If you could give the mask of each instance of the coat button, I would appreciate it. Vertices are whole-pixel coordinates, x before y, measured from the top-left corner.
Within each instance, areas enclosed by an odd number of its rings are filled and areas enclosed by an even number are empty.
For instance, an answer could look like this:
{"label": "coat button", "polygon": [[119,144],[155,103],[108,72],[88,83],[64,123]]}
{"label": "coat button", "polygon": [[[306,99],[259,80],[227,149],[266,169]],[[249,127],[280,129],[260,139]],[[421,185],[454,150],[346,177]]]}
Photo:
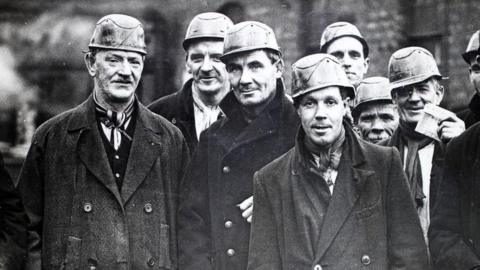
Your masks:
{"label": "coat button", "polygon": [[119,173],[115,173],[115,177],[118,178],[120,177],[120,174]]}
{"label": "coat button", "polygon": [[227,251],[227,255],[230,257],[234,256],[235,254],[235,250],[233,249],[228,249]]}
{"label": "coat button", "polygon": [[361,259],[361,263],[364,265],[369,265],[371,262],[371,260],[369,256],[367,255],[363,255]]}
{"label": "coat button", "polygon": [[171,123],[175,125],[177,121],[176,118],[172,118]]}
{"label": "coat button", "polygon": [[226,221],[224,225],[226,229],[227,228],[228,229],[232,227],[233,226],[233,222],[229,220],[227,221]]}
{"label": "coat button", "polygon": [[117,155],[115,155],[114,158],[118,160],[121,158]]}
{"label": "coat button", "polygon": [[230,167],[228,166],[224,166],[223,169],[223,173],[227,174],[228,173],[230,172]]}
{"label": "coat button", "polygon": [[322,270],[322,269],[321,265],[318,264],[314,266],[313,269],[314,270]]}
{"label": "coat button", "polygon": [[147,264],[149,267],[153,267],[155,264],[155,259],[154,258],[150,258],[147,262]]}
{"label": "coat button", "polygon": [[87,213],[91,212],[92,210],[92,204],[90,203],[85,203],[83,207],[84,211]]}
{"label": "coat button", "polygon": [[153,210],[152,204],[148,203],[147,202],[144,206],[144,211],[147,213],[151,213]]}

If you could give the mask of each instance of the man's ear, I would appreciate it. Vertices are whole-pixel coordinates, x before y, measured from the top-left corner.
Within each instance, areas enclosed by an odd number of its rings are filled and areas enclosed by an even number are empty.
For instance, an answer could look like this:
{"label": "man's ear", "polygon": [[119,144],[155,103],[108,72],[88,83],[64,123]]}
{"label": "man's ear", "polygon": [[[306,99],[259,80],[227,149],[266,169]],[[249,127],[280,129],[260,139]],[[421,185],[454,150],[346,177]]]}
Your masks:
{"label": "man's ear", "polygon": [[397,102],[396,98],[397,100],[397,95],[395,91],[391,91],[392,103],[397,106]]}
{"label": "man's ear", "polygon": [[444,91],[445,91],[443,86],[439,84],[438,83],[438,88],[437,86],[435,90],[437,98],[436,102],[437,101],[435,105],[437,105],[438,106],[441,102],[444,96]]}
{"label": "man's ear", "polygon": [[284,65],[283,59],[281,59],[275,64],[276,68],[276,73],[275,75],[277,79],[281,77],[284,71],[285,66]]}
{"label": "man's ear", "polygon": [[91,52],[87,52],[84,57],[84,61],[87,69],[90,76],[94,77],[96,74],[95,57]]}
{"label": "man's ear", "polygon": [[368,56],[367,59],[366,57],[364,63],[365,71],[365,75],[368,71],[370,60]]}
{"label": "man's ear", "polygon": [[349,107],[349,105],[351,98],[348,96],[346,96],[343,100],[344,106],[345,108]]}

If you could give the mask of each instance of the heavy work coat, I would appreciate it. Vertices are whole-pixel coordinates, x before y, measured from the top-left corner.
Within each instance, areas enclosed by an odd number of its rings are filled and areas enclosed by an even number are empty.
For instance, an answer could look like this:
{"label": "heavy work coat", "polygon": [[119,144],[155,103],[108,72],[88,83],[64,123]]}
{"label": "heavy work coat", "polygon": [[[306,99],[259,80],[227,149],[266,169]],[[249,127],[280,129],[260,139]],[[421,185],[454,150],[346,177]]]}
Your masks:
{"label": "heavy work coat", "polygon": [[480,266],[480,149],[480,125],[478,122],[448,144],[445,159],[444,177],[439,188],[437,202],[433,209],[429,234],[431,254],[435,269],[471,269],[475,266]]}
{"label": "heavy work coat", "polygon": [[94,103],[91,96],[83,104],[48,121],[37,130],[19,178],[19,185],[30,221],[29,226],[28,269],[152,269],[176,269],[176,228],[175,215],[178,197],[178,186],[187,162],[188,148],[180,131],[163,118],[152,113],[139,103],[134,134],[122,187],[120,192],[113,176],[96,121]]}
{"label": "heavy work coat", "polygon": [[186,140],[191,153],[194,151],[198,143],[196,131],[192,92],[192,85],[193,79],[189,79],[180,90],[176,92],[161,98],[155,101],[147,107],[152,111],[164,117],[180,129]]}
{"label": "heavy work coat", "polygon": [[363,269],[428,269],[427,251],[419,221],[402,168],[397,150],[373,145],[357,138],[351,129],[347,127],[345,140],[334,189],[326,209],[322,210],[320,199],[314,192],[317,181],[323,181],[307,157],[308,153],[303,144],[304,131],[300,130],[296,146],[284,155],[266,166],[254,175],[254,211],[250,244],[249,265],[248,270],[274,270]]}
{"label": "heavy work coat", "polygon": [[475,94],[472,98],[469,104],[468,108],[458,113],[457,116],[464,121],[466,129],[467,128],[468,128],[476,123],[480,121],[480,96],[479,94]]}
{"label": "heavy work coat", "polygon": [[5,168],[3,158],[0,152],[0,270],[5,270],[22,269],[22,265],[25,254],[26,242],[26,218],[20,196],[15,188],[12,180]]}
{"label": "heavy work coat", "polygon": [[249,124],[244,120],[240,105],[232,92],[226,96],[220,105],[227,117],[214,123],[210,128],[203,132],[198,146],[193,156],[191,165],[185,178],[186,187],[182,191],[182,201],[178,215],[179,265],[181,270],[194,269],[200,269],[245,270],[247,266],[250,224],[241,216],[241,210],[236,205],[253,195],[253,176],[254,172],[285,152],[294,145],[295,134],[299,121],[291,101],[284,95],[283,88],[278,86],[276,96],[263,112]]}

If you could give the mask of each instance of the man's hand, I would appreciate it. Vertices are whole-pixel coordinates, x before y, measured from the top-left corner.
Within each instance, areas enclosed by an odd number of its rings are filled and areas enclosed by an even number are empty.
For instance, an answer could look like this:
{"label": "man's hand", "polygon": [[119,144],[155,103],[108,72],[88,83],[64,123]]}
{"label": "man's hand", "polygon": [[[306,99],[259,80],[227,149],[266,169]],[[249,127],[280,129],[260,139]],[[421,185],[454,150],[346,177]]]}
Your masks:
{"label": "man's hand", "polygon": [[465,131],[465,123],[461,119],[454,115],[451,116],[441,121],[439,127],[439,136],[442,141],[447,142],[454,138],[458,136],[463,132]]}
{"label": "man's hand", "polygon": [[253,196],[250,196],[250,197],[244,200],[244,201],[237,205],[241,210],[242,212],[242,217],[246,219],[248,223],[251,223],[252,219],[253,211]]}

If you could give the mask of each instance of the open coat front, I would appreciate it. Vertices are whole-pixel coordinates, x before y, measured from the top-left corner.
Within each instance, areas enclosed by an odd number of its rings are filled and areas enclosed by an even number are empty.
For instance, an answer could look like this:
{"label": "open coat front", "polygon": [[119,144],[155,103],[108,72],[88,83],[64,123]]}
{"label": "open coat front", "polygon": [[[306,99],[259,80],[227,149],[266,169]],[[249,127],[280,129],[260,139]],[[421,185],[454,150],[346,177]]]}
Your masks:
{"label": "open coat front", "polygon": [[313,186],[320,181],[325,181],[318,175],[306,156],[306,151],[303,146],[303,129],[299,132],[296,147],[262,169],[254,177],[254,210],[249,255],[249,270],[283,270],[354,269],[428,269],[428,263],[426,247],[418,219],[396,149],[377,146],[358,139],[350,129],[346,127],[347,133],[334,189],[326,208],[319,207],[321,204]]}
{"label": "open coat front", "polygon": [[179,130],[162,118],[154,114],[139,104],[136,125],[122,187],[120,192],[117,186],[105,152],[95,118],[94,102],[91,96],[87,101],[75,108],[48,121],[37,130],[19,179],[19,183],[29,220],[29,241],[27,269],[110,269],[176,269],[176,257],[175,214],[177,207],[177,187],[188,159],[188,148]]}

